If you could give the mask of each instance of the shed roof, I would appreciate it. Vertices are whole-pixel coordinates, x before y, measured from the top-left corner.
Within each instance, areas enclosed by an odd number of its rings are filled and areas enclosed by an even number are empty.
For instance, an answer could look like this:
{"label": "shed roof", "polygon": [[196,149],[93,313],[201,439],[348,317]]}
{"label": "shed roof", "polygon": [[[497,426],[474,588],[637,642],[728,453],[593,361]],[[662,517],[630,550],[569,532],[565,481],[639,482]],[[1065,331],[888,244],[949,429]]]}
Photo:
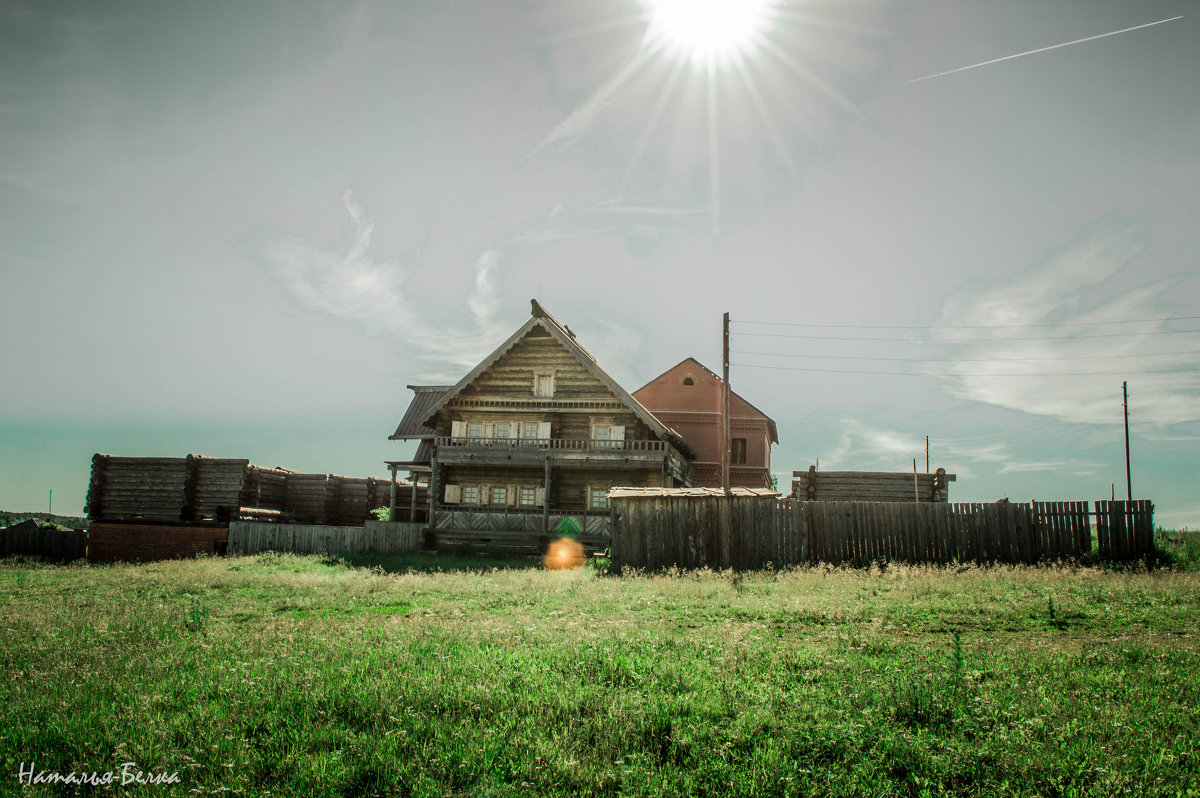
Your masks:
{"label": "shed roof", "polygon": [[752,497],[767,498],[780,496],[779,492],[764,488],[732,487],[727,494],[724,489],[717,487],[683,487],[673,488],[651,487],[613,487],[607,494],[608,498],[642,498],[665,497],[722,497],[728,495],[736,497]]}
{"label": "shed roof", "polygon": [[393,440],[399,440],[419,438],[424,439],[431,439],[436,435],[435,430],[424,425],[424,421],[429,417],[429,409],[435,404],[450,390],[450,386],[433,386],[407,385],[414,393],[414,397],[396,430],[388,439]]}

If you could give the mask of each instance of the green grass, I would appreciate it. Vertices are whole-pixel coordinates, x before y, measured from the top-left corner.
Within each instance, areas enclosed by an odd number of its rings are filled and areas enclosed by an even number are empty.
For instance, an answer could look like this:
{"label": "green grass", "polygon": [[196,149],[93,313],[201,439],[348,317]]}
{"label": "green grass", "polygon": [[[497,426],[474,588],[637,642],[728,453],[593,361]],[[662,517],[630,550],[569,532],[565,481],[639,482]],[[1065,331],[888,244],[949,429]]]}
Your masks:
{"label": "green grass", "polygon": [[181,785],[136,787],[121,794],[566,796],[571,795],[1200,795],[1200,573],[1174,569],[895,567],[880,571],[816,568],[747,574],[711,573],[610,576],[593,569],[549,573],[524,560],[416,556],[349,559],[268,555],[101,567],[0,563],[0,793],[16,793],[18,765],[33,758],[41,770],[106,771],[130,760],[147,772],[178,771]]}
{"label": "green grass", "polygon": [[1200,530],[1190,529],[1170,530],[1156,527],[1154,534],[1155,547],[1165,561],[1173,566],[1187,570],[1200,571]]}

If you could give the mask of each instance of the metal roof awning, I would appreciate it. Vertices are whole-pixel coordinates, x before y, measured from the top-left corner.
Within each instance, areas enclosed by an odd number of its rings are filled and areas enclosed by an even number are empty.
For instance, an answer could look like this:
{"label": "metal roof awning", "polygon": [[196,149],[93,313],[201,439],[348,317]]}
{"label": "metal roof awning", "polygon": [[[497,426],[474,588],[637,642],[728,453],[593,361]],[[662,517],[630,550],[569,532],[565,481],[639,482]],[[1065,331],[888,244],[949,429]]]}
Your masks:
{"label": "metal roof awning", "polygon": [[414,393],[412,401],[396,430],[388,439],[399,440],[418,438],[431,438],[437,433],[422,423],[428,415],[428,410],[442,398],[451,386],[430,386],[408,385]]}
{"label": "metal roof awning", "polygon": [[414,472],[427,472],[431,471],[431,464],[427,461],[384,461],[389,468],[395,468],[399,470],[406,470]]}

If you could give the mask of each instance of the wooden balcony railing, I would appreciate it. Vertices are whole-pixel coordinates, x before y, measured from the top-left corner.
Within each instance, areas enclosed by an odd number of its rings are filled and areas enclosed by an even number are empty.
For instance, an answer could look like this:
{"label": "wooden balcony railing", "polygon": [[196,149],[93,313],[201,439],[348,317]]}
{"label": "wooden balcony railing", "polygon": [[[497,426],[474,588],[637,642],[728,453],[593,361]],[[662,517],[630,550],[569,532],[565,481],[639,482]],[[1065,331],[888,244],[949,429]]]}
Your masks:
{"label": "wooden balcony railing", "polygon": [[498,450],[513,449],[526,449],[556,451],[571,451],[604,452],[610,451],[633,452],[664,453],[668,452],[668,443],[657,440],[598,440],[544,439],[439,437],[434,440],[438,448],[457,447]]}

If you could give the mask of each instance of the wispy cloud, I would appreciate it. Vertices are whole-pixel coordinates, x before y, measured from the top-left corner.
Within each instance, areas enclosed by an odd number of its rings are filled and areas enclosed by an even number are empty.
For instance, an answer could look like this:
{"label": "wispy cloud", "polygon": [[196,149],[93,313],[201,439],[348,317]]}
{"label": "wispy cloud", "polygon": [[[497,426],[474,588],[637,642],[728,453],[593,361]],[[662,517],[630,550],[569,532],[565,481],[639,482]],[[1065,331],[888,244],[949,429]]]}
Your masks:
{"label": "wispy cloud", "polygon": [[496,252],[485,249],[475,261],[473,286],[464,303],[468,313],[455,309],[441,309],[428,297],[415,296],[406,286],[419,261],[406,262],[396,259],[377,259],[370,247],[376,223],[355,200],[349,189],[341,197],[351,226],[341,241],[330,244],[316,243],[302,236],[273,233],[260,237],[254,248],[269,273],[276,278],[287,295],[305,310],[360,325],[370,333],[403,343],[417,360],[441,366],[472,367],[509,333],[497,321]]}
{"label": "wispy cloud", "polygon": [[943,379],[950,393],[956,397],[1075,423],[1109,425],[1121,422],[1120,384],[1127,375],[1130,385],[1131,423],[1163,429],[1200,420],[1200,335],[1175,332],[1186,328],[1165,320],[1180,312],[1170,303],[1170,291],[1179,281],[1168,279],[1123,289],[1150,241],[1146,228],[1137,222],[1105,218],[1082,231],[1076,240],[1048,260],[996,286],[968,288],[947,300],[941,324],[970,328],[938,332],[948,340],[943,363],[922,372]]}
{"label": "wispy cloud", "polygon": [[1042,472],[1050,472],[1075,476],[1091,476],[1108,467],[1108,464],[1095,461],[1076,458],[1062,458],[1049,460],[1035,461],[1006,462],[1000,470],[1000,474],[1013,473]]}
{"label": "wispy cloud", "polygon": [[[974,438],[953,439],[937,436],[934,441],[932,467],[942,466],[966,480],[975,476],[975,469],[1002,474],[1031,473],[1050,473],[1077,476],[1091,476],[1108,468],[1110,464],[1073,456],[1045,456],[1045,447],[1072,450],[1078,449],[1077,432],[1067,425],[1038,423],[1025,429]],[[924,438],[853,418],[845,418],[840,421],[841,434],[838,446],[824,458],[826,469],[876,469],[888,471],[906,471],[911,465],[912,458],[917,456],[920,466],[925,444]],[[1039,457],[1029,459],[1030,450],[1043,449]]]}
{"label": "wispy cloud", "polygon": [[884,470],[898,470],[919,452],[924,450],[924,439],[852,418],[848,418],[841,421],[842,431],[837,447],[825,456],[829,468],[880,468]]}

